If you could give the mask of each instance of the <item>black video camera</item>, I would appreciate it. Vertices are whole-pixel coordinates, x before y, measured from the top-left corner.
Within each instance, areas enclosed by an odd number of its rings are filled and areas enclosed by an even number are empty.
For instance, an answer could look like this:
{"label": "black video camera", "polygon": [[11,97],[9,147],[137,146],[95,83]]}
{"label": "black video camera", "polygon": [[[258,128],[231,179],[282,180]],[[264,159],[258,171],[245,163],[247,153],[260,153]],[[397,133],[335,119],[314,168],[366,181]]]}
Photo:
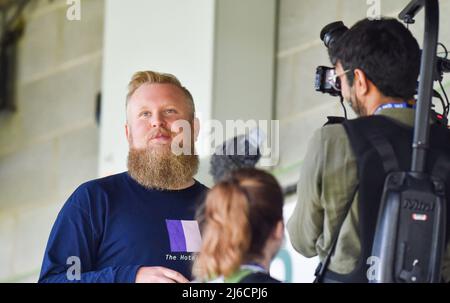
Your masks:
{"label": "black video camera", "polygon": [[[315,81],[315,90],[320,92],[329,94],[332,96],[341,96],[341,86],[340,81],[336,74],[335,68],[323,66],[319,66],[316,70]],[[321,31],[320,35],[320,39],[324,42],[325,46],[328,48],[345,33],[348,29],[342,21],[337,21],[329,24],[324,27]]]}
{"label": "black video camera", "polygon": [[[339,79],[335,77],[336,73],[333,67],[320,66],[316,68],[315,83],[315,89],[316,91],[329,94],[333,96],[340,96],[341,92],[340,93],[341,88]],[[327,48],[328,48],[344,34],[348,29],[341,20],[327,25],[321,30],[320,38],[324,43]],[[450,73],[450,61],[447,57],[436,57],[436,65],[433,79],[436,81],[442,81],[444,73]],[[449,53],[444,46],[445,54]]]}
{"label": "black video camera", "polygon": [[316,70],[315,81],[315,90],[320,92],[329,94],[332,96],[340,96],[341,92],[341,84],[339,79],[336,75],[336,71],[335,68],[328,67],[324,66],[318,66]]}
{"label": "black video camera", "polygon": [[[445,102],[441,95],[436,91],[434,91],[434,97],[440,99],[443,109],[443,113],[439,114],[433,111],[433,119],[438,123],[447,126],[450,106],[447,96],[441,82],[443,79],[443,73],[450,73],[450,60],[447,58],[448,52],[444,45],[440,44],[444,49],[446,56],[444,57],[436,56],[436,63],[433,75],[433,80],[439,82],[445,97]],[[315,89],[316,91],[328,94],[332,96],[337,96],[342,98],[341,91],[341,85],[339,77],[336,76],[336,72],[334,67],[318,66],[316,70],[315,79]],[[324,43],[327,48],[330,48],[348,29],[341,20],[336,22],[333,22],[325,26],[320,33],[320,38]]]}

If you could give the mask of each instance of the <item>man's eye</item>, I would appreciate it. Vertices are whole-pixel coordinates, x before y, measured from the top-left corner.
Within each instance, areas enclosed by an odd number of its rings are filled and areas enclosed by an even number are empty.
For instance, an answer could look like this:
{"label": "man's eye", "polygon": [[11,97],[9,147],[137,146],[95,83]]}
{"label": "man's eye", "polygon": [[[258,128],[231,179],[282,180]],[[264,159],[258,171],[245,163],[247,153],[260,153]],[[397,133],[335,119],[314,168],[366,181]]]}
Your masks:
{"label": "man's eye", "polygon": [[145,117],[149,117],[151,115],[150,112],[146,111],[144,112],[143,113],[142,111],[141,116]]}
{"label": "man's eye", "polygon": [[166,113],[173,114],[171,113],[176,113],[176,110],[174,109],[168,109],[167,108]]}

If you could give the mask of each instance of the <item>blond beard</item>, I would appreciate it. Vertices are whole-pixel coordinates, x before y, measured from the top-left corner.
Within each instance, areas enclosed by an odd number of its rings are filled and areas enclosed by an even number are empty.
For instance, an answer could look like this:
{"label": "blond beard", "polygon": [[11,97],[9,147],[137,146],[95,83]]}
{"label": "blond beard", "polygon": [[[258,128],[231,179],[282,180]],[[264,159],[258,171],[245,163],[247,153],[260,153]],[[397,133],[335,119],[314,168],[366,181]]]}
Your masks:
{"label": "blond beard", "polygon": [[128,170],[131,177],[141,185],[148,189],[169,190],[176,189],[180,189],[186,186],[190,182],[192,182],[193,177],[197,172],[199,164],[199,160],[197,155],[175,155],[168,149],[151,148],[141,149],[130,148],[128,156]]}

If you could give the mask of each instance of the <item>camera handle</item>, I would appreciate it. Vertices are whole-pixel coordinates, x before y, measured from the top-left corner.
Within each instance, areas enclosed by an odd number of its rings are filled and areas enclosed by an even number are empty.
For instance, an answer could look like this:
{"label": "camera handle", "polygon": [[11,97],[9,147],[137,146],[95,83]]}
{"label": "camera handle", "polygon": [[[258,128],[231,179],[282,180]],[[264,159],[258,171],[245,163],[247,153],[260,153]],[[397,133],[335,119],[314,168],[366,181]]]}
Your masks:
{"label": "camera handle", "polygon": [[417,13],[425,6],[425,31],[420,72],[417,108],[415,118],[415,123],[413,145],[412,144],[413,151],[411,167],[411,171],[415,173],[421,173],[425,172],[426,155],[429,147],[429,137],[430,129],[429,120],[431,108],[431,101],[433,94],[433,79],[434,67],[436,63],[436,55],[438,39],[439,25],[439,9],[438,0],[412,0],[403,11],[399,14],[399,18],[407,23],[411,23]]}

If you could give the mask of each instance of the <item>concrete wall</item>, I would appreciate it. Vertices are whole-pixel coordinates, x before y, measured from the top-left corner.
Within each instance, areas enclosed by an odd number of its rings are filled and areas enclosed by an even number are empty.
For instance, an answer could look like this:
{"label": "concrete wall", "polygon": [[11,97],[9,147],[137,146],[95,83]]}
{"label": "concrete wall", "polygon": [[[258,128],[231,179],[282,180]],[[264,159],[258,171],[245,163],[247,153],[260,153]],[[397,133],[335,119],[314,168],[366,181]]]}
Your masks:
{"label": "concrete wall", "polygon": [[216,4],[214,75],[213,105],[212,118],[220,121],[225,124],[225,120],[269,120],[273,119],[274,63],[274,57],[276,46],[276,0],[218,0]]}
{"label": "concrete wall", "polygon": [[68,7],[65,0],[40,0],[31,2],[25,12],[26,30],[19,43],[18,59],[17,100],[17,111],[13,113],[0,113],[0,281],[36,281],[50,229],[60,208],[70,194],[80,183],[97,176],[98,150],[98,127],[95,120],[96,94],[100,91],[103,38],[103,20],[104,0],[81,0],[81,21],[69,21],[65,18]]}

